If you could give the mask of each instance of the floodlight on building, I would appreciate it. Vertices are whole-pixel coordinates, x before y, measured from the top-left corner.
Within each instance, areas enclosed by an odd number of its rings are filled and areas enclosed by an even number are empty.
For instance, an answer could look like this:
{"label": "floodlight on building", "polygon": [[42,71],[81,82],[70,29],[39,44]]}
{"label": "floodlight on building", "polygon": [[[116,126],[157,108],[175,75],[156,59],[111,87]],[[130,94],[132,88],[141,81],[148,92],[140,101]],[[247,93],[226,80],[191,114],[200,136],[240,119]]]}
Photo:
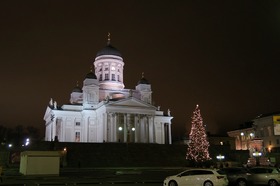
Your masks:
{"label": "floodlight on building", "polygon": [[132,131],[135,131],[135,128],[133,126]]}
{"label": "floodlight on building", "polygon": [[119,127],[118,130],[121,131],[122,131],[122,127]]}
{"label": "floodlight on building", "polygon": [[8,146],[10,149],[13,145],[12,144],[8,144]]}

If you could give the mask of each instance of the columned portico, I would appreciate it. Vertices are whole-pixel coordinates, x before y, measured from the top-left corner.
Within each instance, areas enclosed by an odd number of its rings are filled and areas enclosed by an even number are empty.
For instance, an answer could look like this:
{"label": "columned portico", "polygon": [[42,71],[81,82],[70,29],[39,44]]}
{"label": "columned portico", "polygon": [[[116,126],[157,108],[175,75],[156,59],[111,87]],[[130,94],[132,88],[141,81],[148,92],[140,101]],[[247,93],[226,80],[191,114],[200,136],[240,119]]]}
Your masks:
{"label": "columned portico", "polygon": [[[137,143],[158,143],[157,136],[159,132],[162,139],[166,139],[160,143],[166,143],[171,144],[171,129],[170,125],[162,122],[161,127],[158,132],[158,127],[155,126],[155,116],[152,115],[133,113],[106,112],[104,114],[104,118],[106,125],[104,125],[104,142],[114,142]],[[161,133],[160,131],[165,131]]]}

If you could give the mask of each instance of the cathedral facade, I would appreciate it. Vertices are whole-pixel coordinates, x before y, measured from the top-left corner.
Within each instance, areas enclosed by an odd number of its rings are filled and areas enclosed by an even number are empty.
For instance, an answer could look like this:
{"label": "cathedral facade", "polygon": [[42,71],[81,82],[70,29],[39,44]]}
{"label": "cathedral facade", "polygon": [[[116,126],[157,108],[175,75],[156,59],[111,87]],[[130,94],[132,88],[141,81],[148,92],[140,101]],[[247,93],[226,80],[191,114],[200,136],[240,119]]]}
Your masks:
{"label": "cathedral facade", "polygon": [[98,52],[93,63],[94,67],[94,72],[91,70],[85,77],[82,87],[76,86],[73,90],[70,96],[70,103],[58,107],[56,102],[51,99],[44,115],[45,125],[45,140],[50,141],[57,140],[61,142],[78,142],[93,143],[114,142],[137,143],[147,143],[172,144],[171,127],[171,122],[172,118],[169,109],[166,114],[157,107],[152,104],[152,92],[151,85],[143,75],[135,87],[135,89],[125,89],[123,78],[124,61],[120,52],[110,44],[110,38],[108,38],[107,46]]}

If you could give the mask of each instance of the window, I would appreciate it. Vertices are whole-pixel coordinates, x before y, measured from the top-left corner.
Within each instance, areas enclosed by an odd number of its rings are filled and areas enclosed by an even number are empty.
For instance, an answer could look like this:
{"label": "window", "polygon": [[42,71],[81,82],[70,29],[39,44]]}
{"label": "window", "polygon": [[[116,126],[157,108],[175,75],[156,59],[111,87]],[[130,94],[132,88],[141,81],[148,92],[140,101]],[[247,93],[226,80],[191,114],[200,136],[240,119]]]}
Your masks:
{"label": "window", "polygon": [[276,142],[279,146],[279,139],[277,139]]}
{"label": "window", "polygon": [[191,171],[187,171],[180,175],[183,176],[198,175],[203,175],[214,174],[212,171],[204,170],[189,170]]}
{"label": "window", "polygon": [[115,69],[114,65],[113,67],[112,65],[111,70],[114,71]]}
{"label": "window", "polygon": [[76,126],[80,126],[80,122],[76,122]]}
{"label": "window", "polygon": [[117,81],[120,81],[120,77],[121,76],[117,75]]}
{"label": "window", "polygon": [[115,74],[112,74],[112,76],[111,80],[113,81],[117,80],[115,78]]}
{"label": "window", "polygon": [[102,74],[99,75],[99,80],[102,81]]}
{"label": "window", "polygon": [[75,142],[80,142],[80,132],[75,132]]}
{"label": "window", "polygon": [[105,74],[105,80],[109,80],[109,74]]}
{"label": "window", "polygon": [[107,67],[106,66],[105,71],[108,71],[110,69]]}

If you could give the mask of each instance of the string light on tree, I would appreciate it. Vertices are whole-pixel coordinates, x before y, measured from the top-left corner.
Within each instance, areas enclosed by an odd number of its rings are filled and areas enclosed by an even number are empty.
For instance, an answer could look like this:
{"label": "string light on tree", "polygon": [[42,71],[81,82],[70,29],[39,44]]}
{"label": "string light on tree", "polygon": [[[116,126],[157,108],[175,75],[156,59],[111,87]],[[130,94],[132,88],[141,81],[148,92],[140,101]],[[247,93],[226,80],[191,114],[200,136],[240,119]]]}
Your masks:
{"label": "string light on tree", "polygon": [[196,107],[193,113],[192,120],[191,124],[192,122],[191,130],[189,135],[190,143],[189,143],[186,155],[186,159],[196,161],[194,162],[201,163],[211,159],[209,155],[209,151],[208,150],[209,146],[209,142],[208,142],[205,128],[203,124],[203,119],[200,112],[199,105],[196,105]]}

